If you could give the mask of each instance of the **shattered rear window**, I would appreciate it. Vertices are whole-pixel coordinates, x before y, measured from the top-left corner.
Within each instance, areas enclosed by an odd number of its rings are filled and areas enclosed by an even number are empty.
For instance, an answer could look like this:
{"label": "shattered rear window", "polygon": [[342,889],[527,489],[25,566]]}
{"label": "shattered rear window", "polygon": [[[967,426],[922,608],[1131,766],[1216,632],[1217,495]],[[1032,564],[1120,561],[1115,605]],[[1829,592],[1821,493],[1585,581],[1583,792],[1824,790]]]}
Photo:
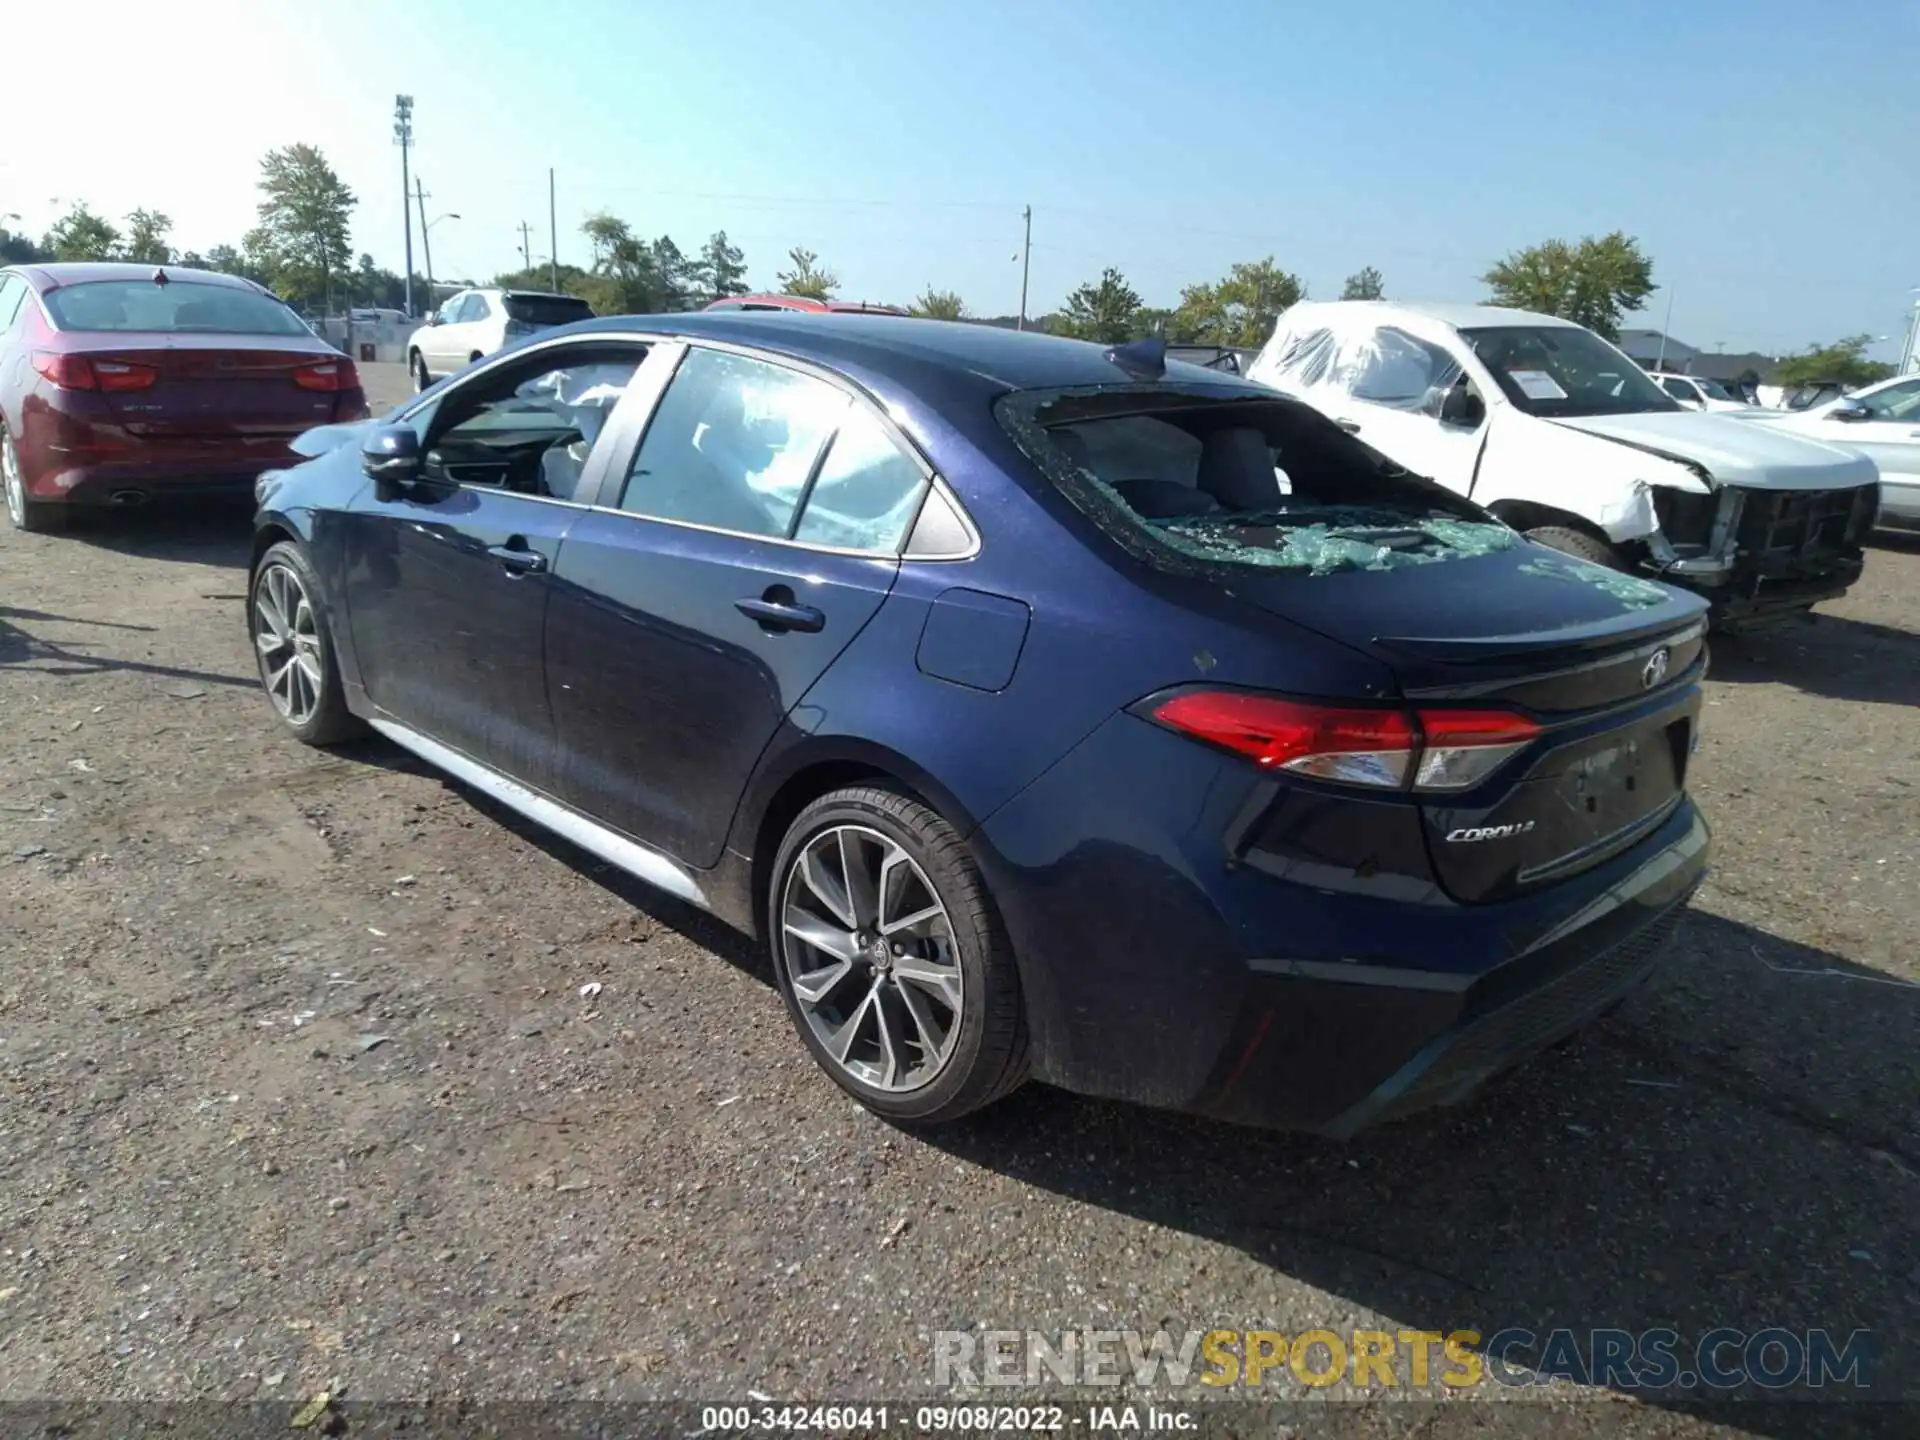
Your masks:
{"label": "shattered rear window", "polygon": [[1519,535],[1455,494],[1400,467],[1301,403],[1235,388],[1169,387],[1162,383],[1016,392],[996,405],[1001,423],[1050,480],[1125,550],[1157,568],[1181,573],[1226,574],[1250,568],[1320,575],[1354,571],[1383,571],[1483,555],[1516,547]]}

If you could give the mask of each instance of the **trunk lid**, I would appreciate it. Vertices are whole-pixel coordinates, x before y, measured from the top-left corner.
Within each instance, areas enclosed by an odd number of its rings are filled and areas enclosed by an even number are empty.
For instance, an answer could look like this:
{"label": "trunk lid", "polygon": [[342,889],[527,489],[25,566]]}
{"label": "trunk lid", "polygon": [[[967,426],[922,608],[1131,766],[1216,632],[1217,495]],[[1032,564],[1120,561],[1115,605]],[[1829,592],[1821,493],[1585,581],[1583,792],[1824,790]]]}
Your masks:
{"label": "trunk lid", "polygon": [[1229,587],[1242,599],[1364,652],[1388,666],[1407,700],[1421,709],[1494,708],[1521,710],[1543,726],[1542,736],[1483,783],[1464,793],[1420,794],[1418,803],[1435,876],[1454,899],[1471,903],[1500,900],[1578,873],[1619,853],[1649,833],[1681,802],[1697,724],[1707,605],[1694,595],[1588,564],[1528,542],[1507,550],[1436,564],[1376,572],[1250,575]]}
{"label": "trunk lid", "polygon": [[94,365],[119,363],[144,366],[156,371],[152,385],[139,390],[103,390],[101,399],[131,434],[147,439],[221,441],[249,444],[267,440],[289,441],[312,427],[334,421],[342,393],[305,389],[295,383],[294,372],[306,366],[350,361],[318,343],[304,347],[296,337],[265,337],[254,341],[235,335],[139,332],[91,336],[82,351]]}

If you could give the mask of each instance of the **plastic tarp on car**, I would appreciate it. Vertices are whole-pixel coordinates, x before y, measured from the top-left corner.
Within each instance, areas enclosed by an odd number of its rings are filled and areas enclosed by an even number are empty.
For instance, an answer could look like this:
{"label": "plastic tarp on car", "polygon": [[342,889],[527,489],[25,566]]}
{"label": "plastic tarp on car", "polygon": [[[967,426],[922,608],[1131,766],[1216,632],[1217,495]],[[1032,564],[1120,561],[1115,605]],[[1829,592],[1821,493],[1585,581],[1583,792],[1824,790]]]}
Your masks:
{"label": "plastic tarp on car", "polygon": [[1342,307],[1302,307],[1281,317],[1278,328],[1249,371],[1249,377],[1312,402],[1348,396],[1385,407],[1433,413],[1463,372],[1458,364],[1442,347],[1391,324],[1374,311],[1346,312]]}

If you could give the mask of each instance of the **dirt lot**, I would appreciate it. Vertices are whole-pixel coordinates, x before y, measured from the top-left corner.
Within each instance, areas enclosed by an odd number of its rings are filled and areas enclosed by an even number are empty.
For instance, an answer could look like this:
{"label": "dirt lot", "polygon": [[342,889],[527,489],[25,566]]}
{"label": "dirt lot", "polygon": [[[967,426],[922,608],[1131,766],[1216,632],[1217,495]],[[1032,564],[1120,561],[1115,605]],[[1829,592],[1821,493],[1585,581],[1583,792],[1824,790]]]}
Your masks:
{"label": "dirt lot", "polygon": [[[0,537],[0,1398],[359,1398],[912,1397],[933,1394],[930,1331],[1009,1328],[1554,1329],[1869,1328],[1878,1338],[1874,1394],[1913,1399],[1920,1274],[1920,545],[1886,543],[1856,591],[1805,626],[1717,648],[1695,789],[1717,831],[1717,867],[1660,983],[1579,1041],[1527,1067],[1460,1112],[1398,1124],[1345,1145],[1215,1127],[1032,1088],[950,1135],[916,1139],[863,1115],[807,1062],[754,947],[454,787],[381,742],[326,756],[283,739],[258,689],[241,622],[246,516],[174,520],[142,513],[57,538]],[[1560,1427],[1658,1434],[1913,1432],[1896,1406],[1740,1408],[1722,1428],[1673,1404],[1604,1403],[1590,1393],[1548,1402]],[[1539,1408],[1374,1401],[1325,1410],[1307,1433],[1524,1433],[1549,1418]]]}

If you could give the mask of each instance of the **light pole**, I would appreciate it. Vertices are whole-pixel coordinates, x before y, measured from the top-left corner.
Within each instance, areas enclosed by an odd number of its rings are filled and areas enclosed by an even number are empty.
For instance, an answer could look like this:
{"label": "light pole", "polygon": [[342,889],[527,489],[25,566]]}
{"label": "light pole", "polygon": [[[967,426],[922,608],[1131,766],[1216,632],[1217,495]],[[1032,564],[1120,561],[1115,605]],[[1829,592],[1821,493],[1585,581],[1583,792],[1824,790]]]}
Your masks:
{"label": "light pole", "polygon": [[462,217],[456,212],[446,212],[429,221],[422,218],[422,231],[423,255],[427,288],[427,301],[429,310],[436,308],[435,300],[433,270],[430,243],[430,231],[432,226],[446,219],[458,219]]}
{"label": "light pole", "polygon": [[403,220],[405,239],[403,302],[409,318],[414,315],[412,290],[412,217],[408,202],[411,198],[410,163],[409,153],[413,137],[412,115],[414,102],[412,96],[403,94],[395,97],[394,123],[393,130],[395,143],[401,148],[403,177]]}

